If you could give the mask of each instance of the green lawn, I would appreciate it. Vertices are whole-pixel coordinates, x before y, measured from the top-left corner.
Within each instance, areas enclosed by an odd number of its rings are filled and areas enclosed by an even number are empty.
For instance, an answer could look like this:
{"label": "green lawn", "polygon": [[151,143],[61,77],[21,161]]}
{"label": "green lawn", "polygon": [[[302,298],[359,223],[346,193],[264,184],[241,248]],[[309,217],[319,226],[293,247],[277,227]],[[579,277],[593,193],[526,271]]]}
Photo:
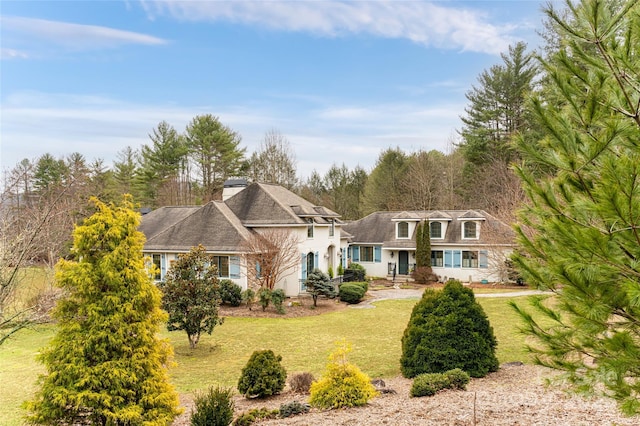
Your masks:
{"label": "green lawn", "polygon": [[[416,299],[379,301],[374,309],[347,309],[325,315],[286,319],[227,318],[224,324],[215,328],[213,335],[204,335],[195,351],[190,350],[186,335],[182,332],[162,332],[163,336],[168,337],[174,346],[176,365],[171,368],[171,379],[180,393],[187,393],[213,385],[235,386],[241,370],[253,351],[260,349],[270,349],[283,356],[283,364],[289,373],[309,371],[318,377],[322,371],[335,341],[345,338],[354,347],[349,359],[372,377],[389,377],[399,375],[400,341]],[[0,348],[0,381],[2,388],[0,395],[1,418],[0,426],[20,425],[21,403],[35,391],[37,375],[45,370],[35,360],[36,353],[54,334],[55,326],[42,326],[32,330],[25,330]],[[525,302],[526,298],[477,298],[489,317],[498,341],[498,357],[501,363],[518,360],[527,362],[528,357],[524,349],[524,336],[517,332],[518,319],[507,303],[515,299]],[[319,303],[331,303],[323,300]]]}

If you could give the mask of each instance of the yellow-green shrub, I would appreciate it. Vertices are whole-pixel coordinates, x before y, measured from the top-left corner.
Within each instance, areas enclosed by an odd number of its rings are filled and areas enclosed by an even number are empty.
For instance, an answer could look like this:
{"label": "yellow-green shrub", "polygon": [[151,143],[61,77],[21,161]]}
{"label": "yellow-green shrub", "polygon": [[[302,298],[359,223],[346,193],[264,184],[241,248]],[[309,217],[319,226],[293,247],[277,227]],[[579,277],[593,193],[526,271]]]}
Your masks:
{"label": "yellow-green shrub", "polygon": [[310,389],[310,404],[315,407],[322,408],[337,408],[359,406],[364,405],[372,398],[377,395],[374,387],[371,383],[370,378],[356,366],[348,362],[347,355],[351,349],[346,342],[341,342],[336,348],[329,357],[329,362],[325,372],[320,380],[313,383]]}

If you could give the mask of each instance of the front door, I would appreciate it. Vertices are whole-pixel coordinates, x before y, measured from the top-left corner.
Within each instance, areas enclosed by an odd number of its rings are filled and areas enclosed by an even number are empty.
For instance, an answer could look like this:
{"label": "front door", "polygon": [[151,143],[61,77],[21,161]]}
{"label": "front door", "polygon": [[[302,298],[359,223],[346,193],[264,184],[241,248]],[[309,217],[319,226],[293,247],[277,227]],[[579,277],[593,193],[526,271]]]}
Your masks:
{"label": "front door", "polygon": [[398,256],[398,261],[399,265],[398,274],[401,275],[408,275],[409,269],[409,255],[407,251],[399,251]]}

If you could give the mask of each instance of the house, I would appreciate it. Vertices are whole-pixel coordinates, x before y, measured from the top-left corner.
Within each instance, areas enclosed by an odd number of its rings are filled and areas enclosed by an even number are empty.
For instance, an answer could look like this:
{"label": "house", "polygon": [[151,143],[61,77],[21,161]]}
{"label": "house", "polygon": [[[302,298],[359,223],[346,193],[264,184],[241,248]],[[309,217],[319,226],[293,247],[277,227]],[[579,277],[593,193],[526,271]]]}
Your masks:
{"label": "house", "polygon": [[514,236],[510,227],[483,210],[447,210],[436,211],[375,212],[359,220],[343,225],[343,230],[351,235],[348,250],[348,261],[361,264],[366,270],[368,276],[408,278],[415,267],[416,240],[414,236],[417,224],[425,220],[430,225],[431,263],[433,271],[442,281],[452,278],[467,282],[501,282],[507,280],[507,268],[505,263],[514,246]]}
{"label": "house", "polygon": [[143,251],[157,267],[156,281],[163,280],[169,268],[181,253],[186,253],[194,246],[203,245],[214,258],[220,278],[232,280],[245,290],[250,284],[253,277],[260,274],[260,265],[247,265],[247,246],[253,235],[276,229],[289,232],[297,242],[298,260],[296,266],[286,272],[275,286],[283,289],[288,296],[294,296],[304,291],[304,282],[308,273],[317,268],[323,271],[336,270],[341,261],[346,266],[347,239],[342,237],[342,224],[337,213],[323,207],[314,205],[281,186],[261,183],[248,184],[242,180],[230,180],[225,183],[222,201],[212,201],[203,206],[163,207],[144,215],[139,229],[147,236]]}

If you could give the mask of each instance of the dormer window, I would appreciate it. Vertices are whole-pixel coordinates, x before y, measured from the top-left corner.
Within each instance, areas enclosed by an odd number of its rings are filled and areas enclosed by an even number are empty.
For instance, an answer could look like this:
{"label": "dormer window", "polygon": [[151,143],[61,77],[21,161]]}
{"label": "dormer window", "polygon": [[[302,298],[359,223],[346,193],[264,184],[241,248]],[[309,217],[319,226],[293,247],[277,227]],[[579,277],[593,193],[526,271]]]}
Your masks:
{"label": "dormer window", "polygon": [[314,223],[313,218],[308,218],[307,221],[308,222],[307,229],[307,237],[309,238],[313,238],[314,236]]}
{"label": "dormer window", "polygon": [[442,223],[440,222],[431,222],[430,225],[430,238],[435,239],[441,239],[443,238],[442,233]]}
{"label": "dormer window", "polygon": [[402,239],[409,238],[409,226],[408,222],[399,222],[397,225],[397,237],[398,239]]}
{"label": "dormer window", "polygon": [[329,234],[330,237],[333,237],[335,233],[335,221],[334,219],[330,219]]}
{"label": "dormer window", "polygon": [[476,239],[478,238],[477,229],[477,223],[472,221],[465,221],[467,222],[463,222],[463,238],[466,239]]}

